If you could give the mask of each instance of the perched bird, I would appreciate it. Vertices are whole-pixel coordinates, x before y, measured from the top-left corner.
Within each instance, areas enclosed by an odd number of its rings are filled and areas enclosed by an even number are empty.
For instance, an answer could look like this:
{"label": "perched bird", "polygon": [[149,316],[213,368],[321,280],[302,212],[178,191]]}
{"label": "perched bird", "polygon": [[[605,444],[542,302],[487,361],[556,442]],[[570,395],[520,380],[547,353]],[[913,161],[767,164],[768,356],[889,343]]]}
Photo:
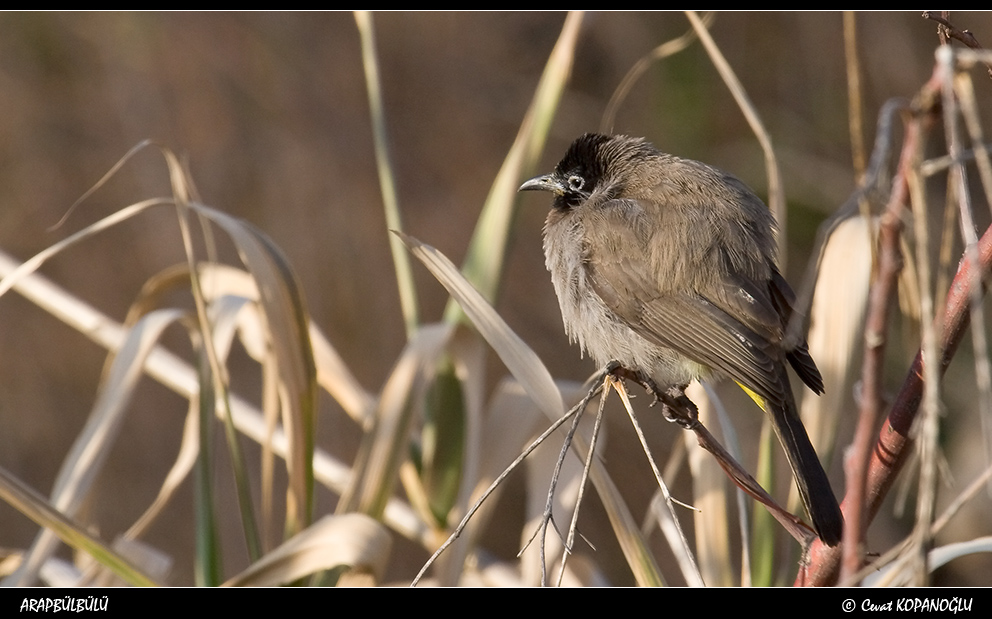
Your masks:
{"label": "perched bird", "polygon": [[721,374],[735,380],[762,403],[785,450],[803,500],[821,540],[832,547],[840,541],[844,521],[829,482],[797,412],[785,365],[787,360],[804,383],[818,394],[823,392],[822,379],[804,341],[788,350],[782,343],[794,301],[794,293],[776,268],[773,216],[759,198],[739,179],[705,164],[663,153],[641,138],[587,134],[575,140],[553,172],[527,181],[519,189],[551,191],[555,196],[544,229],[544,251],[568,335],[601,366],[616,362],[628,373],[649,379],[669,393],[680,393],[691,381]]}

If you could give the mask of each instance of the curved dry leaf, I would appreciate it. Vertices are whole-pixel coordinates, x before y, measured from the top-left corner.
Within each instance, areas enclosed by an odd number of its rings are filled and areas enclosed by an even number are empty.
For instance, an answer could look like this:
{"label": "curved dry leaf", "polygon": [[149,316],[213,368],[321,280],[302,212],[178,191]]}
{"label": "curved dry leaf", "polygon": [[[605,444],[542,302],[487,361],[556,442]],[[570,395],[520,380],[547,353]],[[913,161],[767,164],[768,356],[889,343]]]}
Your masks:
{"label": "curved dry leaf", "polygon": [[[51,502],[59,510],[70,517],[76,513],[111,450],[111,446],[117,437],[123,420],[123,415],[138,380],[142,376],[145,359],[155,347],[165,328],[184,317],[186,313],[179,310],[158,310],[143,317],[128,332],[120,348],[113,352],[114,360],[101,385],[87,424],[76,439],[60,470],[54,485]],[[17,583],[26,584],[33,582],[40,567],[57,546],[56,535],[47,529],[39,534],[14,578]]]}
{"label": "curved dry leaf", "polygon": [[983,553],[992,553],[992,536],[986,536],[963,542],[953,543],[938,547],[930,551],[927,566],[932,572],[955,559],[974,554]]}
{"label": "curved dry leaf", "polygon": [[188,290],[190,286],[189,270],[187,264],[183,263],[165,268],[147,279],[129,308],[124,321],[125,326],[133,325],[139,318],[156,309],[165,305],[164,301],[167,295],[178,290]]}
{"label": "curved dry leaf", "polygon": [[807,339],[810,352],[820,370],[826,387],[824,395],[818,396],[809,390],[803,390],[801,412],[804,424],[817,451],[822,457],[830,453],[834,445],[838,423],[850,407],[851,389],[859,365],[851,363],[864,338],[864,323],[871,273],[874,226],[861,217],[853,217],[840,223],[830,237],[824,249],[810,314],[810,326]]}
{"label": "curved dry leaf", "polygon": [[302,528],[309,521],[312,510],[314,427],[317,390],[316,373],[309,336],[309,324],[301,289],[291,268],[282,253],[267,236],[247,222],[201,204],[189,204],[190,208],[209,219],[225,230],[235,244],[241,258],[255,279],[260,291],[259,299],[271,337],[270,343],[278,361],[278,370],[285,395],[284,402],[289,408],[283,410],[283,423],[290,445],[287,467],[289,476],[290,496],[288,509],[295,528]]}
{"label": "curved dry leaf", "polygon": [[454,325],[436,324],[420,327],[408,343],[384,386],[375,415],[373,428],[367,444],[358,456],[352,485],[339,501],[338,511],[357,511],[375,516],[380,515],[392,493],[400,465],[407,453],[408,430],[413,408],[411,402],[414,395],[422,392],[426,373],[433,371],[454,330]]}
{"label": "curved dry leaf", "polygon": [[[364,426],[370,419],[376,400],[359,382],[319,327],[309,320],[310,341],[317,374],[317,381],[342,407],[357,423]],[[201,263],[199,267],[201,288],[206,299],[215,298],[223,294],[234,294],[257,301],[259,297],[258,289],[252,276],[244,270],[220,263]],[[240,325],[241,341],[250,355],[259,362],[264,357],[266,348],[264,334],[260,321],[243,315]]]}
{"label": "curved dry leaf", "polygon": [[391,538],[384,526],[370,517],[355,513],[335,516],[326,516],[264,556],[239,575],[226,582],[223,586],[276,586],[294,581],[307,575],[345,565],[358,570],[371,571],[379,580],[383,573],[390,553]]}
{"label": "curved dry leaf", "polygon": [[121,209],[60,241],[47,248],[8,272],[0,282],[0,297],[16,286],[22,279],[38,270],[47,260],[70,246],[130,218],[153,206],[172,205],[173,201],[163,198],[157,198],[142,201]]}

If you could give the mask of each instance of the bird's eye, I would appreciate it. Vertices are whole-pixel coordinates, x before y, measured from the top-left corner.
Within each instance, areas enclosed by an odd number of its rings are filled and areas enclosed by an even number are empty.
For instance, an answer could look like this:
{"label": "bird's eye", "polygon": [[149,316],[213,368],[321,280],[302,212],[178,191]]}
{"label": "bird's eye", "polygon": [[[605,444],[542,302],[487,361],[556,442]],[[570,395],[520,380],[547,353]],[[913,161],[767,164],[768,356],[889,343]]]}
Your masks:
{"label": "bird's eye", "polygon": [[584,186],[585,180],[580,176],[576,175],[572,175],[568,177],[567,181],[570,191],[577,192],[581,191]]}

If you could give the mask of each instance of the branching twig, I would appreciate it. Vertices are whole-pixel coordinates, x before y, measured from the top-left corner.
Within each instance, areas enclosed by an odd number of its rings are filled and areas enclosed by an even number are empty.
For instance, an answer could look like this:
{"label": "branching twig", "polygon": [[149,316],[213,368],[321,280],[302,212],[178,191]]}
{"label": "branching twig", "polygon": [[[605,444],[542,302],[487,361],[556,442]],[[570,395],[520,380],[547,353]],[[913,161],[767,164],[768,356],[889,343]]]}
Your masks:
{"label": "branching twig", "polygon": [[[519,552],[518,558],[524,553],[534,539],[539,536],[539,555],[541,574],[541,586],[546,586],[547,582],[546,538],[548,525],[553,524],[558,536],[563,537],[555,522],[553,512],[555,491],[557,486],[561,470],[586,407],[596,391],[597,386],[593,385],[574,417],[572,424],[567,434],[552,473],[541,523],[533,535]],[[564,548],[564,554],[562,564],[564,570],[564,558],[571,550],[570,546],[571,538],[562,541]],[[597,431],[603,412],[605,397],[601,397],[597,418]],[[591,440],[588,456],[591,457],[595,450],[597,436],[595,433]],[[583,475],[583,483],[588,476]],[[578,502],[576,508],[576,516],[578,508]]]}
{"label": "branching twig", "polygon": [[814,531],[800,519],[779,505],[719,442],[696,417],[687,417],[679,421],[680,425],[695,433],[699,446],[712,454],[728,476],[739,488],[767,507],[771,515],[805,548],[811,541],[816,538]]}
{"label": "branching twig", "polygon": [[[565,545],[556,585],[560,587],[564,574],[568,556],[571,554],[574,544],[580,510],[596,451],[596,447],[603,420],[606,399],[605,395],[601,397],[595,422],[580,481],[575,505]],[[604,388],[603,393],[605,394],[605,382],[600,381]]]}
{"label": "branching twig", "polygon": [[[683,553],[676,558],[685,562],[683,573],[687,576],[689,586],[703,586],[704,583],[694,555],[674,509],[675,501],[662,477],[656,462],[650,451],[646,438],[633,410],[622,379],[617,379],[613,373],[608,373],[607,378],[618,393],[631,421],[632,426],[651,467],[671,515]],[[664,413],[670,421],[674,421],[684,428],[689,429],[702,426],[698,421],[698,412],[695,407],[684,395],[679,398],[672,397],[670,393],[661,393],[655,388],[655,396],[663,402]],[[673,551],[677,549],[672,543]]]}
{"label": "branching twig", "polygon": [[[959,30],[950,22],[947,15],[937,15],[935,11],[924,11],[921,17],[938,23],[938,33],[941,38],[941,44],[947,44],[947,39],[954,39],[962,43],[972,49],[980,50],[984,49],[983,47],[969,30]],[[992,65],[986,64],[989,76],[992,78]]]}
{"label": "branching twig", "polygon": [[[658,391],[655,386],[655,395],[666,407],[665,416],[685,429],[694,432],[700,447],[712,454],[731,480],[744,491],[767,507],[774,518],[779,521],[790,534],[805,547],[816,536],[812,529],[801,520],[780,506],[719,442],[699,420],[695,405],[684,396],[676,398],[670,393]],[[614,385],[623,398],[643,447],[647,450],[646,443],[625,397],[625,393],[618,387],[623,384],[618,382]],[[671,500],[652,459],[649,459],[667,500]],[[621,377],[628,376],[620,372]],[[651,387],[650,380],[647,385]]]}
{"label": "branching twig", "polygon": [[480,508],[482,504],[509,475],[549,436],[561,427],[564,423],[584,409],[590,400],[601,391],[602,385],[598,384],[592,387],[585,398],[554,423],[528,446],[491,484],[466,514],[452,533],[428,560],[411,583],[411,586],[416,586],[437,559],[462,533],[470,520]]}

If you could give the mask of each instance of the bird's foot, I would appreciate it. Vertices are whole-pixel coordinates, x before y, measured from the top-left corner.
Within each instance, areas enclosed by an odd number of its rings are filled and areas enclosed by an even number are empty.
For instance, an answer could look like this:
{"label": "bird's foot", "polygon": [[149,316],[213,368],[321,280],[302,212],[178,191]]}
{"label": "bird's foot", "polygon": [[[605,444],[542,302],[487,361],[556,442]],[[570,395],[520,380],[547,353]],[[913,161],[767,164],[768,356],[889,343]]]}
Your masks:
{"label": "bird's foot", "polygon": [[632,370],[625,367],[617,361],[611,361],[606,367],[606,372],[620,379],[629,379],[639,384],[649,393],[653,396],[653,400],[649,406],[653,407],[661,401],[663,415],[668,421],[677,423],[685,429],[693,429],[698,423],[698,410],[693,402],[685,395],[684,391],[687,385],[674,385],[665,390],[661,389],[653,379],[640,370]]}

